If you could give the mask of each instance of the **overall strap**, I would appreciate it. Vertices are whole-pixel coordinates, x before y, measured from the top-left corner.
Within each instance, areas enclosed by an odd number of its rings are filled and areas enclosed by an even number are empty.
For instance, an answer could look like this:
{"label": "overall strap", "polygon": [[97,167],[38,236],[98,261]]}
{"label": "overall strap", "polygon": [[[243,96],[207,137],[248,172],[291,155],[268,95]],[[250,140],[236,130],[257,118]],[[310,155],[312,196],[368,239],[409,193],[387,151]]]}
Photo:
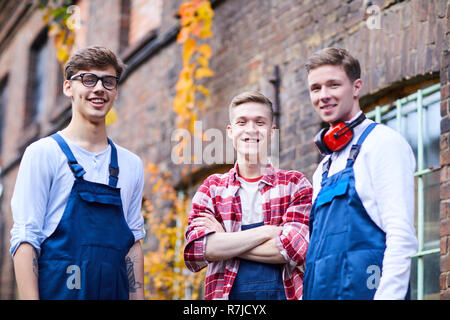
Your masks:
{"label": "overall strap", "polygon": [[59,134],[56,133],[50,136],[58,143],[58,144],[63,152],[66,156],[68,160],[68,164],[76,179],[82,179],[84,174],[86,173],[82,166],[78,163],[71,150],[67,143],[65,141]]}
{"label": "overall strap", "polygon": [[366,128],[359,138],[356,144],[352,145],[347,161],[346,168],[352,167],[360,151],[361,146],[364,141],[370,133],[375,127],[378,123],[372,123]]}
{"label": "overall strap", "polygon": [[332,160],[331,159],[331,155],[330,155],[327,160],[323,163],[322,168],[322,183],[327,179],[329,170],[330,169]]}
{"label": "overall strap", "polygon": [[118,182],[119,168],[118,163],[117,150],[113,142],[108,137],[107,139],[111,147],[111,157],[109,167],[109,172],[110,176],[109,177],[109,181],[108,185],[114,188],[116,188]]}

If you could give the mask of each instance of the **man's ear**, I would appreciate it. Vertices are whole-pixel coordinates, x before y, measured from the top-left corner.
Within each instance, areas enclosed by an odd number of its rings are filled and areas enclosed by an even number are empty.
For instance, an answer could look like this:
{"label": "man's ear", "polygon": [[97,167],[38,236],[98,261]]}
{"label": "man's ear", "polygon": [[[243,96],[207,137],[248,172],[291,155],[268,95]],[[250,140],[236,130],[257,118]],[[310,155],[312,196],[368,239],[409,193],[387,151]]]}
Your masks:
{"label": "man's ear", "polygon": [[271,134],[270,132],[271,138],[274,136],[276,129],[277,129],[275,124],[273,124],[271,128]]}
{"label": "man's ear", "polygon": [[362,80],[360,79],[356,79],[353,83],[353,96],[357,98],[359,97],[359,94],[362,88],[363,84]]}
{"label": "man's ear", "polygon": [[71,84],[69,80],[65,80],[63,84],[63,91],[64,95],[65,95],[70,98],[72,98],[73,97]]}
{"label": "man's ear", "polygon": [[226,129],[228,138],[233,139],[232,134],[232,129],[231,125],[227,125]]}

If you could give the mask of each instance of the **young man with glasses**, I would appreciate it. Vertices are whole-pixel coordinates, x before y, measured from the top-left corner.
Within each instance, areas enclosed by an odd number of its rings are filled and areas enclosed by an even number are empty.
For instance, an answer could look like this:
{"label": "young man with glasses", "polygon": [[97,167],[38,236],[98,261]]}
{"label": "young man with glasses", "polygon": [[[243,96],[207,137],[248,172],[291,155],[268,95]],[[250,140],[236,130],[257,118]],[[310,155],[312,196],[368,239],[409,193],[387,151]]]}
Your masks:
{"label": "young man with glasses", "polygon": [[141,202],[144,179],[142,162],[136,155],[117,145],[107,138],[105,118],[118,96],[118,81],[125,66],[114,53],[104,47],[90,47],[73,54],[65,66],[64,94],[72,100],[72,119],[66,128],[53,135],[33,143],[26,150],[22,159],[11,204],[14,222],[11,232],[11,248],[19,294],[22,299],[142,299],[144,295],[143,288],[143,256],[140,241],[144,236]]}

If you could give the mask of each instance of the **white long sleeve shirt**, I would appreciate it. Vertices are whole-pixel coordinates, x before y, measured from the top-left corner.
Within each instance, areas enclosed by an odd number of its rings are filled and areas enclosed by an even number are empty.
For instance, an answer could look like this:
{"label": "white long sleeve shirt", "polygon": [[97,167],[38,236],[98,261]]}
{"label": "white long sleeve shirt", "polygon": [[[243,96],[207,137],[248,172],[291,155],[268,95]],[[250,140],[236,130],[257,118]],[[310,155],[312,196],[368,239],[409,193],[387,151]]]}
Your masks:
{"label": "white long sleeve shirt", "polygon": [[[383,259],[382,274],[374,299],[404,299],[409,285],[411,258],[417,251],[417,240],[414,225],[414,181],[415,159],[411,148],[405,139],[396,131],[384,125],[377,125],[364,141],[354,165],[355,187],[365,209],[373,222],[386,233],[386,248]],[[343,149],[331,155],[332,161],[328,177],[344,169],[351,147],[357,140],[362,133],[373,121],[367,119],[354,129],[353,140]],[[313,176],[313,204],[321,188],[322,172],[322,165],[328,159],[328,155],[321,162]]]}
{"label": "white long sleeve shirt", "polygon": [[[47,137],[33,143],[26,149],[21,162],[11,203],[14,223],[11,231],[10,252],[13,257],[21,242],[29,242],[40,254],[40,247],[43,241],[54,232],[62,217],[75,179],[73,174],[68,165],[67,158],[53,138]],[[121,198],[126,222],[133,233],[136,241],[143,238],[145,234],[143,217],[141,212],[142,194],[144,182],[144,177],[142,161],[134,154],[116,144],[120,173],[117,187],[121,189]],[[110,145],[101,153],[92,153],[83,149],[63,136],[62,132],[57,132],[64,138],[78,162],[87,171],[83,177],[86,181],[108,184],[111,149]]]}

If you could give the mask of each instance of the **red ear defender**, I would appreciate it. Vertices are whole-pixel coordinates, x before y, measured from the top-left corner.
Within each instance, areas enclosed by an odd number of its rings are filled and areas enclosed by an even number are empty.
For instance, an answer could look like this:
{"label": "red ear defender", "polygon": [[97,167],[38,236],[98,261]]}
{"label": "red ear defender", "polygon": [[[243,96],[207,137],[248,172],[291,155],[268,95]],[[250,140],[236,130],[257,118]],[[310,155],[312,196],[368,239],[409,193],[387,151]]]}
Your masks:
{"label": "red ear defender", "polygon": [[315,136],[314,141],[319,150],[322,155],[327,155],[342,149],[352,140],[353,136],[353,128],[360,124],[366,118],[363,112],[359,117],[350,123],[340,122],[328,129],[324,128]]}

